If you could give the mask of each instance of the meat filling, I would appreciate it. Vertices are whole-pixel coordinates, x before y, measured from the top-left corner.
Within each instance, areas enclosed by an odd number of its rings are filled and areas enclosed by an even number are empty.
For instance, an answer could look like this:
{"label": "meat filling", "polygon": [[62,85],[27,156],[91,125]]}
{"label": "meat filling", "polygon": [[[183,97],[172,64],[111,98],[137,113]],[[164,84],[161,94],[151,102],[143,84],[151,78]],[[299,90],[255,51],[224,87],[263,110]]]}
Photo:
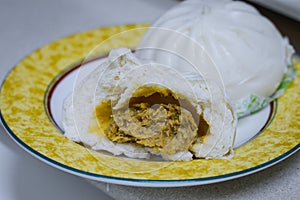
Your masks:
{"label": "meat filling", "polygon": [[[188,102],[182,99],[178,100],[170,90],[158,88],[145,87],[139,91],[138,96],[131,97],[128,108],[124,108],[112,111],[111,101],[102,102],[97,106],[95,111],[97,120],[105,136],[113,142],[122,143],[129,143],[151,148],[160,152],[167,154],[173,154],[179,151],[187,151],[195,141],[201,139],[206,133],[209,127],[208,126],[201,116],[197,116],[196,112]],[[160,92],[152,92],[155,90],[160,90]]]}
{"label": "meat filling", "polygon": [[191,145],[197,138],[197,126],[191,113],[175,104],[155,104],[151,106],[149,103],[138,103],[133,105],[129,109],[129,115],[124,114],[124,110],[117,111],[114,115],[115,118],[120,119],[117,124],[115,120],[111,120],[109,127],[104,132],[107,137],[112,141],[120,143],[125,143],[130,142],[139,144],[148,147],[157,148],[162,152],[168,154],[175,154],[177,151],[188,150]]}

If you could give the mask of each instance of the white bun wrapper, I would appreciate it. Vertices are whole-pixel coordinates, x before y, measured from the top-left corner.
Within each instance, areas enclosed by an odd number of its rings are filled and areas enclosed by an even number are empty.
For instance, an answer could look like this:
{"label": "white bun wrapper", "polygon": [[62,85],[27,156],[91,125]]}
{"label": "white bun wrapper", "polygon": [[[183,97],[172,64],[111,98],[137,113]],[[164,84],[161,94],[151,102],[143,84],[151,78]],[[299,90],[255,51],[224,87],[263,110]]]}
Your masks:
{"label": "white bun wrapper", "polygon": [[[233,144],[236,130],[237,118],[231,105],[226,98],[221,88],[212,82],[202,78],[199,74],[193,73],[180,73],[173,68],[153,63],[147,63],[138,59],[129,49],[123,48],[118,49],[113,49],[110,53],[107,60],[85,78],[76,87],[71,95],[65,100],[63,108],[63,125],[65,132],[65,136],[74,141],[79,142],[94,150],[102,150],[110,152],[115,155],[123,155],[133,158],[148,158],[152,155],[158,155],[167,160],[180,160],[187,161],[193,159],[193,157],[210,159],[219,158],[229,158],[233,156]],[[197,116],[201,116],[208,126],[204,137],[200,136],[191,144],[188,149],[180,150],[176,150],[171,154],[156,148],[128,143],[121,143],[112,141],[104,134],[103,127],[106,122],[102,124],[94,119],[98,117],[94,109],[103,102],[110,102],[109,107],[99,111],[100,115],[105,115],[105,110],[109,110],[110,116],[114,118],[118,126],[128,113],[122,115],[118,115],[119,111],[129,106],[130,100],[134,98],[151,96],[157,88],[158,91],[171,91],[175,98],[181,103],[190,105]],[[143,93],[142,92],[144,88],[153,88],[148,91]],[[190,116],[189,112],[182,108],[181,113],[188,113]],[[133,129],[139,131],[141,130],[147,133],[147,129]],[[127,127],[135,127],[135,123]]]}
{"label": "white bun wrapper", "polygon": [[[236,105],[236,110],[239,116],[242,116],[257,111],[270,101],[282,94],[285,88],[295,75],[291,60],[294,52],[293,47],[289,44],[288,39],[282,36],[270,20],[261,15],[254,7],[243,2],[227,0],[186,0],[168,11],[155,22],[151,26],[142,39],[138,49],[143,49],[146,51],[140,51],[139,56],[143,58],[155,60],[156,62],[173,66],[179,70],[184,71],[190,71],[185,66],[178,62],[178,56],[174,56],[174,54],[182,56],[188,60],[206,77],[214,80],[224,85],[227,93]],[[169,55],[167,52],[173,52]]]}

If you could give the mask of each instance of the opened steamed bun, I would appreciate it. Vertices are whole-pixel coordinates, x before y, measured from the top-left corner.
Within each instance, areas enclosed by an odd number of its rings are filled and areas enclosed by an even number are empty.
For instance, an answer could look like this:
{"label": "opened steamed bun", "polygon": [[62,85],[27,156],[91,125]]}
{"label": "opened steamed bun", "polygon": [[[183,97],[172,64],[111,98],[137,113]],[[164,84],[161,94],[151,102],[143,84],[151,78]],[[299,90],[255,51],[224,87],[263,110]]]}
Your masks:
{"label": "opened steamed bun", "polygon": [[110,152],[115,155],[124,155],[134,158],[147,158],[151,155],[160,155],[166,160],[190,160],[194,157],[201,158],[230,158],[233,154],[233,144],[235,135],[237,119],[231,105],[228,101],[221,88],[212,82],[196,74],[191,73],[181,74],[171,68],[153,63],[144,63],[133,54],[128,48],[112,49],[107,60],[93,71],[78,85],[74,89],[73,93],[65,100],[63,108],[63,125],[65,132],[65,136],[74,141],[79,142],[94,150],[102,150]]}

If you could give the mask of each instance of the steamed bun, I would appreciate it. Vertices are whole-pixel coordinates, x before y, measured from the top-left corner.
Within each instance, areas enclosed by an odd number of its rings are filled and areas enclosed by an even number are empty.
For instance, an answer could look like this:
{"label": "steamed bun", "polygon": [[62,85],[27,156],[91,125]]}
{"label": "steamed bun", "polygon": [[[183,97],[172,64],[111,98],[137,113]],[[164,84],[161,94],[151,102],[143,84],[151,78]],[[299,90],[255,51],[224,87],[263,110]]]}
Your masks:
{"label": "steamed bun", "polygon": [[[145,49],[138,55],[147,59],[151,59],[157,62],[172,66],[181,71],[197,70],[204,75],[204,77],[213,79],[223,85],[227,93],[236,104],[247,101],[246,99],[254,96],[262,100],[268,98],[275,93],[283,79],[284,74],[288,73],[288,66],[292,65],[291,58],[294,51],[287,38],[283,37],[270,20],[261,15],[254,7],[243,2],[227,0],[187,0],[167,12],[155,22],[142,39],[138,49]],[[177,60],[179,56],[185,58],[195,66],[195,69],[189,69]],[[237,108],[242,105],[236,105]]]}
{"label": "steamed bun", "polygon": [[[205,79],[197,74],[178,74],[174,69],[151,63],[145,62],[137,57],[128,48],[119,48],[110,51],[108,58],[78,84],[74,89],[71,95],[64,101],[63,110],[63,125],[66,137],[74,141],[79,142],[96,151],[107,151],[117,156],[122,154],[132,158],[149,158],[151,154],[161,156],[164,160],[183,161],[193,160],[193,155],[197,158],[216,159],[224,159],[233,157],[233,145],[236,129],[237,120],[233,108],[221,89],[214,83]],[[146,105],[147,103],[152,107],[143,110],[131,105]],[[180,111],[175,116],[171,106],[178,106]],[[150,112],[154,109],[155,115],[143,115],[145,110]],[[169,124],[176,129],[168,129]],[[138,122],[135,116],[142,117]],[[149,118],[151,123],[147,125],[142,123],[149,122]],[[164,109],[156,106],[163,105]],[[175,124],[177,118],[179,124]]]}

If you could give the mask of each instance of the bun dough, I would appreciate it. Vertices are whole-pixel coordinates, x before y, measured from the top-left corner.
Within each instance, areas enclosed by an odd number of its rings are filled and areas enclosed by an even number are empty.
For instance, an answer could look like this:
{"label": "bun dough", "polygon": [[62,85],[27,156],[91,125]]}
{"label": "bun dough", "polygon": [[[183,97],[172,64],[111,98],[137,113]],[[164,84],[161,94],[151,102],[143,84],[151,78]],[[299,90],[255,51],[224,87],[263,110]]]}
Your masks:
{"label": "bun dough", "polygon": [[[205,78],[211,78],[218,82],[220,86],[224,86],[228,95],[235,101],[244,98],[250,94],[252,94],[263,97],[268,97],[274,93],[282,80],[284,74],[287,70],[287,66],[291,64],[291,57],[293,52],[293,48],[288,42],[287,38],[283,38],[272,22],[263,16],[252,6],[240,1],[222,0],[187,0],[167,12],[155,22],[143,38],[138,48],[143,49],[147,48],[152,50],[144,50],[139,52],[139,56],[148,59],[171,66],[181,71],[197,70],[204,75]],[[195,69],[189,69],[178,61],[178,55],[186,59],[195,66]]]}

